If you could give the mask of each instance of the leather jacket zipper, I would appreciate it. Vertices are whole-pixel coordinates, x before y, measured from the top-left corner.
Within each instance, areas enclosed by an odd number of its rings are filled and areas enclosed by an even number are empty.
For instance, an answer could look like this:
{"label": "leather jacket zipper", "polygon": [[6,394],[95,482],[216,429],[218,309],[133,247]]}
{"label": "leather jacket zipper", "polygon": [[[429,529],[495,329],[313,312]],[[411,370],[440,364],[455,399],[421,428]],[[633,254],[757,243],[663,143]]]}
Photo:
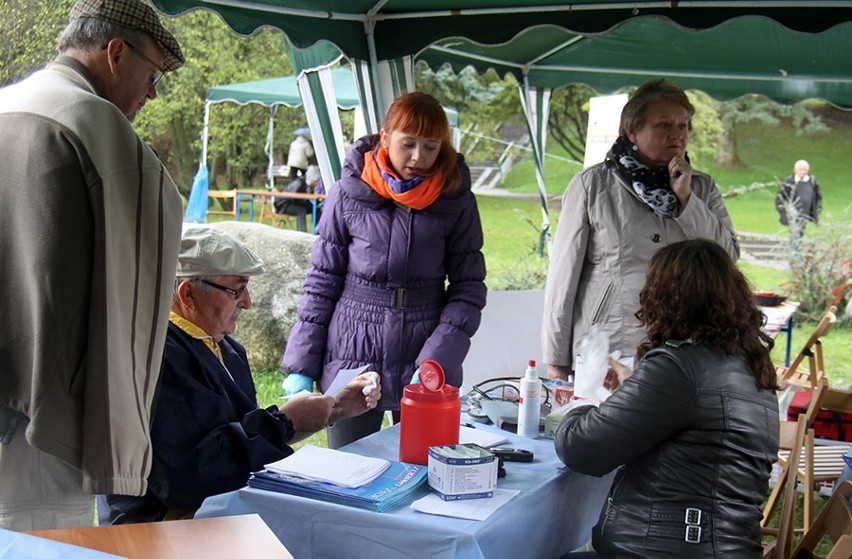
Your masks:
{"label": "leather jacket zipper", "polygon": [[613,508],[614,498],[623,479],[620,471],[610,493],[607,498],[607,501],[604,516],[603,522],[601,524],[600,530],[601,534],[605,533],[605,529],[608,522],[609,521],[612,508]]}

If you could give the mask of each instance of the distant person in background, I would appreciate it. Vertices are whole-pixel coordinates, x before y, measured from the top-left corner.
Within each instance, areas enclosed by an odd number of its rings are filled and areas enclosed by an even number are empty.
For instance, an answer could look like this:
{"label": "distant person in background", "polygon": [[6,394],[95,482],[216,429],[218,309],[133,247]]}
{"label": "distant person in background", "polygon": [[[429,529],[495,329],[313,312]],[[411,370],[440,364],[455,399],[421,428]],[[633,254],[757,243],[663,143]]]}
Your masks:
{"label": "distant person in background", "polygon": [[[798,160],[794,165],[794,174],[787,176],[783,181],[778,191],[775,201],[775,206],[779,214],[780,222],[784,225],[790,227],[792,235],[796,237],[801,237],[808,222],[818,223],[819,216],[822,208],[822,197],[819,184],[815,176],[811,175],[809,163],[805,160]],[[791,203],[795,208],[796,220],[791,220],[788,213]]]}
{"label": "distant person in background", "polygon": [[81,0],[72,7],[69,22],[59,38],[58,56],[43,69],[0,91],[0,196],[4,213],[0,223],[0,290],[5,296],[0,311],[4,332],[0,346],[0,528],[23,531],[91,526],[94,518],[94,494],[107,492],[141,495],[151,467],[150,418],[167,328],[168,304],[179,246],[182,206],[178,190],[154,151],[136,134],[131,123],[147,102],[156,100],[159,80],[185,63],[181,48],[147,2],[136,0]]}
{"label": "distant person in background", "polygon": [[576,368],[575,360],[581,344],[593,325],[599,324],[609,337],[611,350],[619,350],[624,357],[632,356],[645,334],[635,315],[649,260],[661,248],[682,240],[701,238],[716,241],[734,261],[739,257],[739,247],[723,199],[711,177],[692,168],[686,151],[691,130],[694,110],[684,90],[670,81],[656,80],[645,83],[636,90],[622,110],[619,136],[604,161],[578,173],[572,180],[563,196],[562,211],[556,232],[546,286],[542,338],[543,355],[549,378],[567,378]]}
{"label": "distant person in background", "polygon": [[299,321],[293,326],[283,358],[283,368],[288,374],[284,386],[288,393],[312,389],[315,380],[324,392],[340,370],[367,366],[381,374],[382,396],[380,406],[356,418],[338,422],[328,430],[328,446],[337,448],[379,430],[386,409],[398,415],[403,391],[424,359],[432,359],[444,367],[447,385],[462,386],[462,364],[468,352],[471,338],[479,327],[486,294],[482,228],[467,165],[451,144],[448,120],[438,100],[427,94],[417,91],[395,98],[378,134],[358,139],[348,152],[340,179],[329,192],[298,310]]}
{"label": "distant person in background", "polygon": [[364,395],[361,390],[376,380],[376,373],[365,373],[355,378],[333,397],[313,394],[293,399],[282,406],[258,407],[256,391],[244,346],[231,337],[241,313],[253,306],[248,284],[251,278],[263,272],[261,259],[240,241],[215,227],[196,226],[186,228],[181,243],[161,379],[152,427],[154,465],[145,495],[140,497],[113,495],[98,499],[101,524],[120,524],[190,517],[206,497],[244,487],[252,472],[293,453],[289,445],[338,420],[367,411],[377,404],[381,393],[378,387]]}
{"label": "distant person in background", "polygon": [[311,160],[315,155],[314,148],[310,139],[310,131],[306,128],[296,129],[295,138],[289,147],[287,163],[290,170],[290,179],[292,180],[297,178],[304,177]]}

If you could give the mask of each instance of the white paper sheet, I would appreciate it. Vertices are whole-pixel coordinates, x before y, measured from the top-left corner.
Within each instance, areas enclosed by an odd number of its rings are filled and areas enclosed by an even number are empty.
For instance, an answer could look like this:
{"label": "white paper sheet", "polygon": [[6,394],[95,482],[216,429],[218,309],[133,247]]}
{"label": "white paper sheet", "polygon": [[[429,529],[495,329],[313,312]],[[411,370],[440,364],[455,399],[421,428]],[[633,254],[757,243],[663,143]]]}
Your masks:
{"label": "white paper sheet", "polygon": [[341,390],[358,375],[367,371],[368,365],[352,369],[343,369],[339,370],[332,383],[325,392],[324,395],[333,396]]}
{"label": "white paper sheet", "polygon": [[412,503],[411,508],[422,513],[481,521],[485,520],[498,509],[520,493],[520,490],[513,490],[496,488],[493,492],[493,497],[489,498],[449,501],[445,501],[436,495],[432,493]]}
{"label": "white paper sheet", "polygon": [[459,443],[462,444],[474,443],[485,448],[487,448],[502,444],[508,443],[508,438],[499,433],[490,432],[483,429],[477,429],[461,425],[459,433]]}
{"label": "white paper sheet", "polygon": [[357,488],[367,484],[375,479],[390,466],[390,461],[382,459],[369,457],[356,454],[309,445],[305,445],[293,454],[283,459],[264,466],[268,470],[298,477],[325,482],[345,487]]}

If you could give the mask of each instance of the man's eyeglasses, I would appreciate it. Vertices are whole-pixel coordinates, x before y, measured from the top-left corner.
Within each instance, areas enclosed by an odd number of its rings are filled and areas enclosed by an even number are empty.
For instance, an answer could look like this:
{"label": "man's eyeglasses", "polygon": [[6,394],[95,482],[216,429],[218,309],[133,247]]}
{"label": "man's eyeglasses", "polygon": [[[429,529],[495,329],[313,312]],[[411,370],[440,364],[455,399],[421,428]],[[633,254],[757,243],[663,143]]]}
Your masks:
{"label": "man's eyeglasses", "polygon": [[151,86],[156,87],[158,83],[162,80],[165,72],[159,65],[146,55],[142,51],[126,40],[124,40],[133,53],[140,57],[151,64],[157,70],[151,79]]}
{"label": "man's eyeglasses", "polygon": [[198,281],[216,289],[223,291],[233,296],[235,300],[239,299],[247,289],[247,285],[244,286],[237,290],[203,279],[199,279]]}

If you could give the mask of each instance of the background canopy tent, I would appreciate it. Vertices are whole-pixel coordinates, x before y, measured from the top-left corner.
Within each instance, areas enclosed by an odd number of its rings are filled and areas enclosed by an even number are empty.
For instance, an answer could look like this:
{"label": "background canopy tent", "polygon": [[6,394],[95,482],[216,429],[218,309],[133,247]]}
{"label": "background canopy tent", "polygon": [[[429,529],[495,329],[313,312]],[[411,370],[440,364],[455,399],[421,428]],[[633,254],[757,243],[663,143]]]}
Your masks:
{"label": "background canopy tent", "polygon": [[605,92],[652,77],[669,77],[685,87],[701,89],[724,100],[757,91],[785,103],[813,97],[823,98],[841,107],[852,107],[852,27],[852,0],[626,0],[316,0],[308,4],[301,0],[151,0],[160,11],[175,15],[197,7],[215,10],[238,33],[249,35],[263,24],[281,28],[294,48],[290,55],[298,68],[311,69],[320,65],[314,57],[298,54],[330,43],[351,60],[368,127],[375,126],[396,94],[413,88],[413,61],[418,55],[434,67],[448,61],[456,66],[474,63],[479,69],[491,66],[516,74],[522,87],[521,96],[532,141],[542,199],[543,236],[550,234],[542,169],[550,88],[583,81]]}
{"label": "background canopy tent", "polygon": [[[202,134],[202,161],[206,163],[206,158],[209,109],[211,104],[226,102],[241,104],[255,103],[269,108],[268,134],[266,148],[269,161],[269,169],[273,168],[273,146],[274,116],[279,106],[283,105],[292,108],[301,107],[303,102],[296,76],[285,77],[209,87],[207,91],[205,107],[205,119]],[[334,98],[338,109],[351,110],[359,108],[359,99],[354,78],[350,69],[338,68],[329,72],[333,86]],[[455,109],[444,107],[451,126],[458,128],[458,114]],[[341,138],[332,138],[335,147],[342,146]],[[355,139],[360,135],[358,121],[356,117]],[[268,171],[268,186],[273,187],[271,171]],[[332,176],[331,172],[323,177]]]}
{"label": "background canopy tent", "polygon": [[[269,109],[268,131],[265,149],[268,157],[267,181],[269,189],[274,186],[272,173],[273,155],[274,116],[281,105],[293,108],[302,106],[303,102],[295,76],[285,77],[210,87],[207,91],[205,107],[204,124],[202,132],[202,148],[201,161],[206,164],[207,156],[208,126],[210,106],[215,103],[230,102],[243,105],[251,103],[259,104]],[[336,105],[340,110],[352,110],[359,106],[359,101],[351,71],[345,68],[339,68],[330,71],[334,89]]]}

